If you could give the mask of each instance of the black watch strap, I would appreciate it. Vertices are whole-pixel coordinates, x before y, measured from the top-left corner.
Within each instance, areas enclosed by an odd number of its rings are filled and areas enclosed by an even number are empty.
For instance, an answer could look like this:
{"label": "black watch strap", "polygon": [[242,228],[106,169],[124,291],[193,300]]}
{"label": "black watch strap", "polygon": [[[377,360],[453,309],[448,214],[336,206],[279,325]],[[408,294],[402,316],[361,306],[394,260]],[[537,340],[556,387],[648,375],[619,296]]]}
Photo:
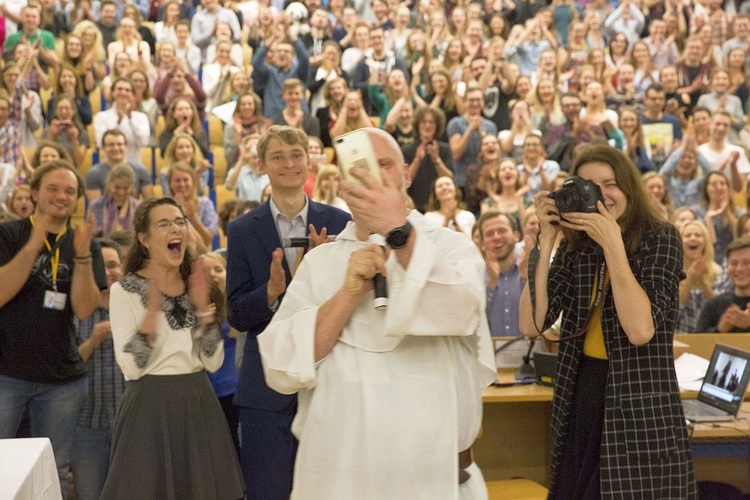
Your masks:
{"label": "black watch strap", "polygon": [[393,249],[399,249],[405,247],[413,228],[407,220],[404,225],[392,229],[386,236],[386,242],[389,247]]}

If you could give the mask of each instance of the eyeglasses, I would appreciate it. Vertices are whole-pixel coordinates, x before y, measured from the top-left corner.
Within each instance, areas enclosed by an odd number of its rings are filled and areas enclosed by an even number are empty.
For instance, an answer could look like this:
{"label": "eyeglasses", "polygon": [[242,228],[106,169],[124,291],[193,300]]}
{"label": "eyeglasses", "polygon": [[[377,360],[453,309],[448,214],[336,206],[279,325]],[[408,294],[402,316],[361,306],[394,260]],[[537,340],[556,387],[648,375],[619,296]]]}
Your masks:
{"label": "eyeglasses", "polygon": [[188,219],[184,217],[179,217],[173,220],[162,219],[155,222],[154,225],[161,231],[166,231],[170,229],[173,223],[179,229],[183,229],[187,228],[188,224]]}
{"label": "eyeglasses", "polygon": [[106,148],[110,148],[121,147],[123,148],[126,147],[126,143],[122,142],[114,143],[109,143],[104,144],[105,149]]}

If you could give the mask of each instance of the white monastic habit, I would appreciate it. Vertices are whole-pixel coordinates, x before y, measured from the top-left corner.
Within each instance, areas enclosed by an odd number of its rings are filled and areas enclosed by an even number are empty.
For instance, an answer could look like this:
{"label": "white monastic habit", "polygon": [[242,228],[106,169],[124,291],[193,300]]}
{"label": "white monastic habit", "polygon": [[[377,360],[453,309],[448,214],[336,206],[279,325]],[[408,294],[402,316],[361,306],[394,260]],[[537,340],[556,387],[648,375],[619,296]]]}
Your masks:
{"label": "white monastic habit", "polygon": [[477,437],[482,419],[481,391],[497,377],[485,311],[484,260],[469,238],[459,232],[428,226],[422,215],[413,210],[408,218],[417,236],[408,268],[403,270],[392,251],[388,261],[389,308],[381,312],[373,308],[373,291],[365,296],[353,313],[328,357],[314,363],[314,338],[318,309],[342,287],[350,254],[368,244],[357,239],[355,223],[350,223],[334,242],[320,246],[305,256],[271,324],[258,338],[266,380],[271,388],[283,393],[299,393],[299,410],[291,428],[299,440],[292,499],[369,499],[480,499],[488,497],[483,477],[475,463],[466,470],[473,476],[459,488],[458,479],[458,453],[469,448]]}

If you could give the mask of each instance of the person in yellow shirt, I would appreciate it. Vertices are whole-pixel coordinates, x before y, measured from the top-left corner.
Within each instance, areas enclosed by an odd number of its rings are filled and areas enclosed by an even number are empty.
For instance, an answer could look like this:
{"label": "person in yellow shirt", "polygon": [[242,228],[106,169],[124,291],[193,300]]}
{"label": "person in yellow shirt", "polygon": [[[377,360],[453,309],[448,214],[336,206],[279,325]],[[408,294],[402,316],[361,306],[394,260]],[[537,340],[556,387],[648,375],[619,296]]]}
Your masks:
{"label": "person in yellow shirt", "polygon": [[[526,336],[535,336],[549,327],[562,314],[559,354],[552,413],[553,447],[550,499],[630,498],[637,495],[652,498],[697,498],[689,443],[673,363],[672,345],[677,316],[679,280],[683,279],[681,241],[676,229],[657,215],[641,186],[638,172],[631,160],[609,145],[582,148],[570,172],[579,179],[567,179],[562,189],[574,190],[571,181],[594,188],[581,191],[589,201],[581,206],[565,206],[565,196],[542,191],[534,197],[540,229],[537,245],[530,256],[529,279],[520,300],[520,329]],[[550,266],[551,251],[560,230],[565,236]]]}

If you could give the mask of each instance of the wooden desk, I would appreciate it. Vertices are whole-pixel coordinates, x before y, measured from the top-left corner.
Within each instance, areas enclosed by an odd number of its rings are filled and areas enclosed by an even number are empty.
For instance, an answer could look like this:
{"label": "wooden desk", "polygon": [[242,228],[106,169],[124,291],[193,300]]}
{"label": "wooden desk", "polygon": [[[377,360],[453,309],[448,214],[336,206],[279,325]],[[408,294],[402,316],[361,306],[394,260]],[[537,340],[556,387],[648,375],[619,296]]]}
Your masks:
{"label": "wooden desk", "polygon": [[[704,358],[710,360],[715,346],[718,343],[748,351],[750,351],[750,333],[735,333],[729,334],[707,333],[697,333],[691,334],[679,333],[675,335],[675,341],[688,345],[687,352],[691,353]],[[678,349],[676,351],[681,351],[685,349]]]}
{"label": "wooden desk", "polygon": [[[551,437],[550,433],[552,388],[533,384],[507,387],[488,387],[483,394],[484,406],[483,433],[474,446],[475,460],[482,470],[486,481],[523,477],[544,485],[549,485],[549,458],[551,454]],[[745,455],[740,457],[696,457],[694,461],[698,480],[716,480],[733,484],[746,492],[750,492],[750,475],[748,471],[748,459]],[[750,402],[745,402],[736,422],[717,424],[696,424],[691,438],[694,445],[734,442],[750,442]],[[500,380],[512,379],[513,370],[499,370]],[[687,392],[680,395],[686,399],[697,398],[697,392]]]}

